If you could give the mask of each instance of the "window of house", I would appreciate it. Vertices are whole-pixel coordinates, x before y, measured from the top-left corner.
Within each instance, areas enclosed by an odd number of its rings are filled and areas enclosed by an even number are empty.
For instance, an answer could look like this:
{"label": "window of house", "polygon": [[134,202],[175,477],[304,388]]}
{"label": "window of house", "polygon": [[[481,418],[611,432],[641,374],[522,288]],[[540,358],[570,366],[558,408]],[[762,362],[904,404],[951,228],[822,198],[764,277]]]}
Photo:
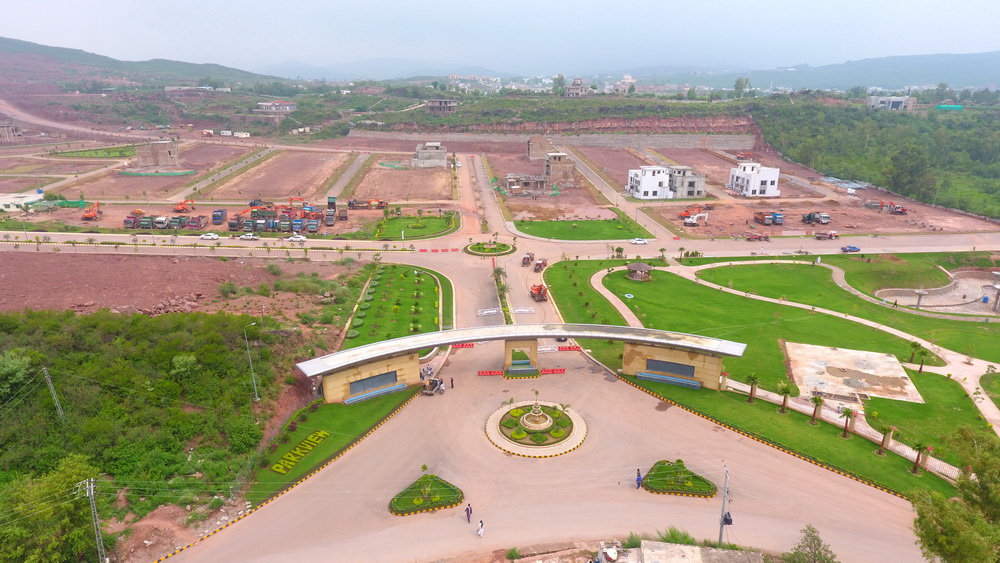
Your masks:
{"label": "window of house", "polygon": [[643,191],[643,196],[645,197],[649,195],[649,192],[647,191]]}
{"label": "window of house", "polygon": [[652,197],[657,197],[658,195],[658,191],[654,190],[653,192],[652,190]]}
{"label": "window of house", "polygon": [[688,190],[687,195],[690,197],[695,195],[695,192],[692,190]]}

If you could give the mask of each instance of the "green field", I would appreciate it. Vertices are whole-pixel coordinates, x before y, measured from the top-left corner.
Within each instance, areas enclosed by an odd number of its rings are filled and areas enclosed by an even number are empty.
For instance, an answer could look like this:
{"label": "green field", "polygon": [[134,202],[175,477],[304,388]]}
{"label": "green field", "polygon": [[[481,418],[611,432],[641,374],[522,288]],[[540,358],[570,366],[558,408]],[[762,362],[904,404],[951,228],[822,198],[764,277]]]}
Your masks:
{"label": "green field", "polygon": [[437,280],[444,277],[425,269],[419,269],[409,266],[387,264],[380,266],[369,284],[367,292],[354,316],[342,348],[346,349],[418,333],[438,331],[441,324],[439,306],[442,295]]}
{"label": "green field", "polygon": [[97,149],[58,152],[52,153],[52,156],[83,158],[126,158],[135,156],[136,152],[136,146],[130,144],[129,146],[109,147]]}
{"label": "green field", "polygon": [[[915,314],[865,301],[840,288],[833,282],[830,269],[799,264],[769,264],[765,265],[726,266],[700,271],[699,277],[715,284],[773,298],[785,298],[789,301],[813,305],[867,319],[916,335],[950,350],[1000,363],[1000,347],[995,345],[1000,335],[1000,324],[939,319]],[[928,359],[929,365],[944,365],[938,360]],[[862,274],[856,274],[855,278],[871,284]],[[935,266],[930,269],[944,275]],[[900,359],[909,360],[908,354]]]}
{"label": "green field", "polygon": [[[418,385],[407,390],[386,395],[351,405],[336,403],[320,405],[315,412],[305,409],[299,412],[307,414],[307,420],[302,421],[293,415],[292,420],[296,422],[296,430],[284,431],[261,460],[255,481],[247,493],[247,500],[255,505],[278,493],[305,476],[340,451],[358,440],[383,419],[420,391]],[[285,473],[280,473],[270,468],[311,434],[318,430],[328,432],[328,436]]]}
{"label": "green field", "polygon": [[523,233],[549,239],[562,240],[625,240],[635,238],[649,238],[653,237],[647,230],[615,208],[618,218],[601,220],[569,220],[547,221],[515,221],[516,228]]}

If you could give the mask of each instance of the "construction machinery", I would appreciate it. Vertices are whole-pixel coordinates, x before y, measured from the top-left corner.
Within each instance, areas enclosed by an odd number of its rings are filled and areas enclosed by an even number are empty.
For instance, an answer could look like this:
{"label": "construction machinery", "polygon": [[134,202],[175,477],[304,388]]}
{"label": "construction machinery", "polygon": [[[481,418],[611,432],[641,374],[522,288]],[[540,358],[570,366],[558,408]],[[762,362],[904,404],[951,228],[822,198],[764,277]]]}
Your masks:
{"label": "construction machinery", "polygon": [[203,215],[199,216],[190,217],[187,221],[185,228],[191,230],[200,230],[208,225],[208,217]]}
{"label": "construction machinery", "polygon": [[348,213],[347,209],[342,207],[338,211],[338,219],[342,221],[346,221],[348,218]]}
{"label": "construction machinery", "polygon": [[328,196],[327,199],[327,208],[330,209],[336,210],[337,206],[336,204],[337,200],[338,199],[334,196]]}
{"label": "construction machinery", "polygon": [[699,214],[703,210],[701,206],[695,206],[686,209],[680,212],[679,215],[680,218],[687,218],[691,216]]}
{"label": "construction machinery", "polygon": [[103,211],[101,209],[101,202],[95,202],[83,210],[82,217],[83,220],[97,220],[103,215]]}
{"label": "construction machinery", "polygon": [[138,225],[138,229],[152,229],[154,225],[154,221],[153,217],[149,216],[144,216],[139,218]]}
{"label": "construction machinery", "polygon": [[701,224],[698,222],[703,221],[706,225],[709,216],[707,212],[703,212],[698,214],[687,217],[684,220],[684,226],[695,227],[699,226]]}
{"label": "construction machinery", "polygon": [[888,213],[895,215],[908,215],[908,210],[904,206],[897,204],[891,203],[887,207]]}
{"label": "construction machinery", "polygon": [[385,200],[373,199],[366,200],[352,199],[348,201],[348,207],[352,209],[382,209],[388,206],[388,201]]}
{"label": "construction machinery", "polygon": [[324,222],[325,226],[333,226],[336,222],[336,217],[337,213],[336,209],[332,208],[328,208],[325,213]]}
{"label": "construction machinery", "polygon": [[534,301],[539,302],[548,300],[548,292],[547,287],[543,284],[536,284],[531,286],[530,291],[531,296]]}
{"label": "construction machinery", "polygon": [[424,387],[421,391],[422,395],[432,396],[435,394],[444,394],[446,388],[442,378],[432,377],[427,377],[424,381]]}
{"label": "construction machinery", "polygon": [[160,229],[165,229],[170,227],[171,221],[170,217],[163,216],[159,216],[154,219],[152,224],[153,228]]}
{"label": "construction machinery", "polygon": [[539,258],[534,263],[534,267],[533,272],[542,272],[547,265],[547,258]]}
{"label": "construction machinery", "polygon": [[534,252],[528,252],[522,257],[522,261],[521,263],[522,267],[526,267],[530,265],[534,262]]}
{"label": "construction machinery", "polygon": [[829,231],[827,232],[819,232],[814,235],[817,240],[830,240],[839,238],[839,233],[836,231]]}
{"label": "construction machinery", "polygon": [[756,241],[770,241],[770,237],[768,234],[752,233],[746,233],[745,237],[747,241],[753,242]]}
{"label": "construction machinery", "polygon": [[262,199],[252,199],[248,204],[249,207],[267,207],[275,205],[273,202],[261,200]]}
{"label": "construction machinery", "polygon": [[756,156],[754,152],[748,151],[744,151],[736,155],[736,160],[754,160]]}
{"label": "construction machinery", "polygon": [[144,210],[135,210],[124,219],[123,226],[125,228],[140,228],[140,222],[144,215]]}
{"label": "construction machinery", "polygon": [[763,225],[780,225],[784,223],[783,214],[779,212],[754,212],[754,221]]}
{"label": "construction machinery", "polygon": [[818,211],[814,211],[803,215],[802,218],[802,222],[808,224],[818,223],[819,224],[829,224],[831,219],[828,213]]}
{"label": "construction machinery", "polygon": [[225,224],[228,213],[227,209],[217,209],[212,212],[212,225],[220,225]]}
{"label": "construction machinery", "polygon": [[309,219],[306,225],[306,229],[308,233],[317,233],[319,230],[319,221],[315,219]]}
{"label": "construction machinery", "polygon": [[181,202],[176,203],[173,207],[173,211],[177,213],[186,213],[195,209],[194,200],[188,199]]}
{"label": "construction machinery", "polygon": [[[299,197],[289,197],[289,207],[296,208],[305,208],[309,206],[308,202],[304,199]],[[300,205],[295,205],[297,201]]]}

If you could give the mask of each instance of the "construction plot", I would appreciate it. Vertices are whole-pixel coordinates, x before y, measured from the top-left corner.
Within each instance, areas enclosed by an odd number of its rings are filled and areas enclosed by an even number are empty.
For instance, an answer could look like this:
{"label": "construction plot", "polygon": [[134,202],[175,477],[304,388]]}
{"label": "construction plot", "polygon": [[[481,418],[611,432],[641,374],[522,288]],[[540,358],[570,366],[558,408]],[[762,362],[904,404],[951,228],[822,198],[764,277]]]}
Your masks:
{"label": "construction plot", "polygon": [[894,355],[786,342],[784,346],[788,361],[791,377],[803,395],[821,393],[842,402],[859,402],[870,397],[876,397],[918,403],[925,402]]}
{"label": "construction plot", "polygon": [[[605,201],[598,202],[593,195],[596,190],[592,186],[578,171],[575,179],[578,187],[554,187],[544,195],[508,196],[497,190],[497,196],[503,199],[514,220],[568,220],[613,219],[617,217]],[[545,163],[540,160],[528,161],[526,153],[513,154],[503,153],[501,154],[489,154],[487,158],[497,180],[496,187],[502,187],[508,173],[529,176],[543,176]]]}
{"label": "construction plot", "polygon": [[284,150],[248,170],[222,185],[212,190],[208,195],[211,199],[233,201],[260,199],[271,201],[285,199],[289,197],[299,197],[312,202],[326,201],[326,193],[320,193],[323,184],[347,159],[347,154],[320,152]]}
{"label": "construction plot", "polygon": [[[666,148],[653,150],[668,159],[693,168],[697,172],[706,175],[706,184],[717,189],[723,189],[729,182],[731,169],[737,166],[735,154],[729,159],[713,151],[698,149],[673,149]],[[816,197],[820,195],[818,192],[783,179],[778,181],[782,199],[791,198]],[[792,175],[797,176],[798,168],[794,171],[781,161],[769,162],[760,162],[765,166],[773,166],[781,169],[781,176]],[[820,176],[815,172],[810,172],[807,177]]]}
{"label": "construction plot", "polygon": [[0,157],[0,174],[8,175],[12,174],[19,175],[71,175],[85,173],[97,169],[115,161],[98,161],[90,160],[86,161],[24,156],[14,156],[10,157]]}
{"label": "construction plot", "polygon": [[381,155],[374,155],[375,164],[368,169],[360,183],[354,191],[352,198],[362,200],[375,199],[388,201],[392,204],[404,204],[410,201],[418,202],[447,201],[452,200],[451,173],[448,169],[439,167],[427,168],[409,168],[407,161]]}
{"label": "construction plot", "polygon": [[600,147],[573,147],[573,152],[582,155],[594,166],[598,168],[595,172],[602,173],[613,180],[612,188],[621,193],[627,183],[629,170],[637,169],[641,166],[655,165],[656,164],[643,157],[635,149]]}

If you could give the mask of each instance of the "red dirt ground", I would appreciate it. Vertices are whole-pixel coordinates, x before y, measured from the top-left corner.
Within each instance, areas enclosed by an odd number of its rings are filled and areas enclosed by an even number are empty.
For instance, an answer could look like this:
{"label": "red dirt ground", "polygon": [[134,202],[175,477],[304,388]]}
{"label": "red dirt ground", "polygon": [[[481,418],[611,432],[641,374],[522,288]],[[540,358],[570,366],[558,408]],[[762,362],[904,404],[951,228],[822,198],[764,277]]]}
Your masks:
{"label": "red dirt ground", "polygon": [[[451,177],[449,170],[443,167],[425,168],[417,168],[402,170],[379,166],[376,162],[368,171],[354,192],[354,197],[358,199],[384,199],[393,204],[404,204],[410,200],[433,201],[452,200]],[[379,161],[386,162],[393,158],[380,158]]]}
{"label": "red dirt ground", "polygon": [[155,177],[122,176],[115,173],[104,174],[71,186],[57,188],[54,192],[63,194],[70,199],[77,199],[80,193],[84,194],[89,201],[104,199],[122,199],[127,196],[134,201],[143,201],[147,199],[160,199],[167,198],[182,186],[247,153],[251,149],[244,147],[199,143],[184,147],[179,154],[180,169],[197,171],[195,175]]}
{"label": "red dirt ground", "polygon": [[0,174],[30,174],[34,175],[45,174],[67,175],[84,173],[98,168],[102,165],[114,161],[74,160],[20,156],[5,156],[0,158]]}
{"label": "red dirt ground", "polygon": [[586,158],[599,167],[601,171],[615,181],[612,187],[621,192],[628,180],[628,172],[632,169],[637,169],[641,166],[653,164],[629,149],[619,148],[591,147],[573,147],[574,151],[583,154]]}
{"label": "red dirt ground", "polygon": [[301,197],[314,204],[321,201],[324,206],[326,194],[319,191],[324,182],[348,159],[344,153],[334,153],[284,150],[207,194],[212,199],[233,200],[248,200],[257,198],[277,202],[292,197]]}
{"label": "red dirt ground", "polygon": [[0,193],[19,193],[34,189],[38,187],[44,187],[44,185],[58,180],[58,178],[22,177],[0,177]]}

